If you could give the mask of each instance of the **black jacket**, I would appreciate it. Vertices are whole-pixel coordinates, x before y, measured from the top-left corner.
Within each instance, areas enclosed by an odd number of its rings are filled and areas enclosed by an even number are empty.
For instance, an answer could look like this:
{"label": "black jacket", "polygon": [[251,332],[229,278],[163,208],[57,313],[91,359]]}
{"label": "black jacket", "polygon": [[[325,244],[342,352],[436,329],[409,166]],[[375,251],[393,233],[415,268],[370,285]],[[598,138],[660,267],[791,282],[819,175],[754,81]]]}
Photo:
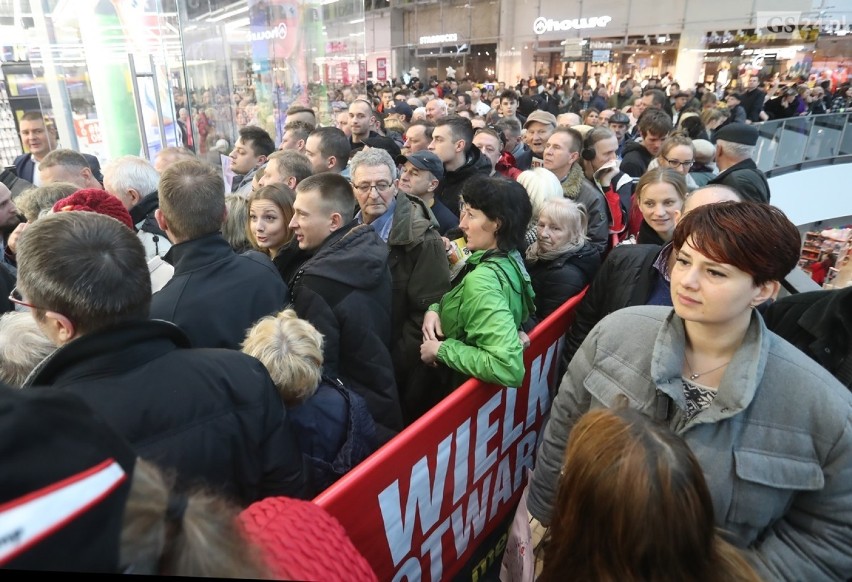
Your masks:
{"label": "black jacket", "polygon": [[300,452],[279,395],[266,370],[260,362],[239,352],[228,350],[189,349],[189,342],[183,333],[172,324],[160,321],[137,321],[80,337],[65,345],[40,364],[27,380],[25,386],[48,386],[76,394],[127,440],[140,456],[166,469],[176,470],[180,484],[188,486],[198,482],[235,497],[244,505],[273,494],[306,498],[310,494]]}
{"label": "black jacket", "polygon": [[639,178],[644,174],[654,157],[641,143],[631,141],[624,145],[624,153],[620,167],[621,171],[634,178]]}
{"label": "black jacket", "polygon": [[746,199],[757,202],[770,203],[770,188],[764,173],[758,169],[754,161],[748,158],[728,168],[711,180],[707,184],[723,184],[736,190],[740,195]]}
{"label": "black jacket", "polygon": [[216,347],[238,349],[248,329],[261,317],[279,312],[287,305],[289,297],[287,287],[269,258],[258,252],[251,251],[238,256],[219,232],[172,246],[164,259],[175,267],[173,278],[159,291],[153,295],[150,314],[152,319],[160,319],[173,322],[186,333],[194,347]]}
{"label": "black jacket", "polygon": [[839,290],[825,290],[797,294],[782,298],[769,307],[764,314],[765,323],[769,329],[794,345],[829,371],[848,388],[852,389],[852,286]]}
{"label": "black jacket", "polygon": [[471,145],[465,163],[458,170],[446,171],[436,190],[436,199],[439,200],[458,217],[460,213],[459,204],[461,190],[465,181],[472,176],[479,175],[489,176],[492,170],[490,162],[480,151],[476,146]]}
{"label": "black jacket", "polygon": [[644,305],[653,291],[658,275],[653,265],[661,250],[659,245],[623,245],[613,249],[602,264],[588,291],[578,306],[574,321],[567,333],[565,347],[563,354],[565,361],[569,362],[592,328],[607,315],[621,308],[636,305]]}
{"label": "black jacket", "polygon": [[761,121],[760,114],[763,110],[764,104],[766,97],[766,93],[760,89],[752,89],[754,90],[744,92],[742,95],[742,100],[740,104],[745,111],[746,119],[756,123]]}
{"label": "black jacket", "polygon": [[527,262],[527,268],[535,295],[536,313],[524,325],[524,330],[530,330],[561,306],[564,302],[578,293],[592,281],[601,263],[600,253],[587,241],[581,250],[570,253],[566,253],[553,260],[547,261]]}
{"label": "black jacket", "polygon": [[299,317],[310,321],[324,336],[324,370],[328,376],[341,379],[345,385],[364,397],[377,425],[377,436],[383,442],[403,427],[400,404],[391,357],[391,326],[392,280],[388,265],[388,247],[369,225],[358,225],[354,220],[330,235],[313,256],[300,267],[292,281],[293,305]]}

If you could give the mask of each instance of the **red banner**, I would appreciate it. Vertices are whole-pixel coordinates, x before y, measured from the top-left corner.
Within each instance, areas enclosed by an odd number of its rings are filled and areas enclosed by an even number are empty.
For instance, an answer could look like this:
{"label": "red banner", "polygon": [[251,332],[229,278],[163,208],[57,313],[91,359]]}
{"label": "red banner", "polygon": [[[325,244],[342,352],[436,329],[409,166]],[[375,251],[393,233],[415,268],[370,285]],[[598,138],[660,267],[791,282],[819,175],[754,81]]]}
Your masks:
{"label": "red banner", "polygon": [[[340,521],[355,545],[372,566],[380,581],[449,580],[463,567],[480,544],[517,505],[524,485],[525,468],[532,468],[543,416],[550,408],[550,388],[555,388],[561,342],[582,294],[568,301],[530,333],[531,346],[525,352],[526,375],[521,388],[504,388],[471,379],[315,500]],[[483,570],[503,557],[491,552]]]}

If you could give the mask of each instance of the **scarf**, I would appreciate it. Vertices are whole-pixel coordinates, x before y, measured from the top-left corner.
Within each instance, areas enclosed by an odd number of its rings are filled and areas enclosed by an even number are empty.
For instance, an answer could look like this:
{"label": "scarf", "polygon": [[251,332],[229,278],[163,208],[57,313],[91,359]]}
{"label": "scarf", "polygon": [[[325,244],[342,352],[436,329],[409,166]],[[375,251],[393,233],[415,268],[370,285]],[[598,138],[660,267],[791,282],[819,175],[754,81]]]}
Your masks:
{"label": "scarf", "polygon": [[566,254],[574,254],[583,248],[585,244],[585,240],[581,239],[577,242],[569,242],[557,248],[548,251],[540,250],[539,241],[534,242],[527,248],[526,255],[526,259],[529,263],[533,264],[539,261],[552,261]]}

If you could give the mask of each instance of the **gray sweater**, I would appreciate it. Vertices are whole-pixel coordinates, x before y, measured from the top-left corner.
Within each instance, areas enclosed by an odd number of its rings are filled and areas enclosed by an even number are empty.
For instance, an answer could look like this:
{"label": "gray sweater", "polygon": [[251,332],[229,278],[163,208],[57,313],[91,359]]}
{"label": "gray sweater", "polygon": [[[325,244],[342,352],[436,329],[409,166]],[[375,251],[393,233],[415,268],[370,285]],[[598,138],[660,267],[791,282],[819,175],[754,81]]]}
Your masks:
{"label": "gray sweater", "polygon": [[743,343],[728,367],[711,406],[687,422],[681,378],[685,341],[683,321],[669,308],[644,306],[621,309],[602,320],[591,332],[574,357],[557,393],[538,455],[528,499],[529,512],[546,525],[550,520],[569,431],[579,417],[592,408],[613,406],[620,395],[625,396],[632,407],[654,418],[657,390],[669,396],[667,425],[687,442],[704,470],[713,500],[717,525],[727,532],[730,541],[743,549],[760,574],[767,579],[815,580],[846,579],[852,576],[852,395],[822,367],[782,339],[767,330],[760,315],[754,313]]}

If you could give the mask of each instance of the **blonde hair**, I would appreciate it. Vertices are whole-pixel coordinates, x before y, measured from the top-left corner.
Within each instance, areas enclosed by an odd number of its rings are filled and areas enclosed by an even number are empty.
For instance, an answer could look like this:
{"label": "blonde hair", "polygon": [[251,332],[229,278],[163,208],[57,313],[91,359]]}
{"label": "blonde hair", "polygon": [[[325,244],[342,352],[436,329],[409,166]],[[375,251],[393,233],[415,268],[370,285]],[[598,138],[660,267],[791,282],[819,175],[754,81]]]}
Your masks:
{"label": "blonde hair", "polygon": [[576,245],[581,243],[587,239],[587,213],[584,206],[572,200],[565,198],[557,198],[546,201],[543,205],[537,217],[546,216],[565,229],[568,234],[567,244]]}
{"label": "blonde hair", "polygon": [[0,380],[14,387],[20,387],[32,371],[40,362],[54,351],[56,347],[41,331],[31,313],[25,312],[9,312],[0,317]]}
{"label": "blonde hair", "polygon": [[[196,491],[185,495],[172,493],[173,485],[154,464],[138,459],[134,470],[131,486],[124,512],[120,548],[120,565],[135,574],[228,578],[268,578],[260,552],[246,540],[238,523],[239,508],[219,496],[203,491]],[[169,515],[175,500],[186,502],[182,515]]]}
{"label": "blonde hair", "polygon": [[323,337],[308,321],[299,319],[295,311],[291,309],[287,309],[274,316],[267,316],[258,321],[248,332],[242,347],[243,352],[258,359],[266,367],[282,398],[286,404],[292,405],[302,403],[314,394],[321,380],[321,373],[323,362]]}

